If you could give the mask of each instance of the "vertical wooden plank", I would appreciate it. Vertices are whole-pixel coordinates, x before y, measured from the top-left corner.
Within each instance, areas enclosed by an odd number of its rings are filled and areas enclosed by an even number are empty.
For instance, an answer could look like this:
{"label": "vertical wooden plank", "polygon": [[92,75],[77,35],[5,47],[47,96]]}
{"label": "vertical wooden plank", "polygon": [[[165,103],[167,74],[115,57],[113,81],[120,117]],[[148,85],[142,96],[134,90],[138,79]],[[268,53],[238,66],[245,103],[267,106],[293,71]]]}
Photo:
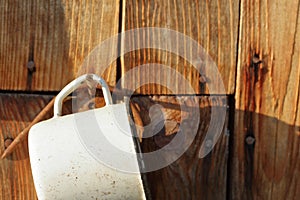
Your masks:
{"label": "vertical wooden plank", "polygon": [[[0,33],[0,89],[7,90],[21,90],[52,91],[59,90],[67,83],[75,77],[82,73],[87,72],[100,73],[99,66],[93,66],[93,68],[85,69],[80,68],[84,60],[96,46],[109,37],[118,33],[119,17],[119,1],[114,1],[104,0],[98,1],[94,0],[90,1],[66,1],[57,0],[45,1],[27,0],[25,1],[1,1],[0,6],[0,22],[1,26]],[[116,73],[116,63],[114,62],[108,68],[103,76],[111,85],[115,85]],[[31,72],[27,70],[28,61],[33,61],[35,65],[35,70]]]}
{"label": "vertical wooden plank", "polygon": [[[27,141],[25,141],[19,145],[14,153],[8,158],[1,161],[0,166],[1,187],[0,188],[1,199],[36,199],[36,196],[31,173],[28,154]],[[0,139],[1,153],[3,152],[5,139],[16,137],[19,132],[27,126],[34,117],[51,98],[52,97],[45,97],[17,95],[2,95],[0,97],[0,122],[1,120]]]}
{"label": "vertical wooden plank", "polygon": [[29,1],[16,1],[12,2],[3,0],[5,1],[0,1],[0,78],[0,89],[11,89],[13,88],[17,90],[26,89],[28,53],[29,54],[30,29],[29,27],[31,16],[30,18],[32,10]]}
{"label": "vertical wooden plank", "polygon": [[[54,96],[38,95],[10,94],[0,94],[0,153],[2,154],[9,139],[15,138],[19,132],[21,132],[34,118],[53,97]],[[5,159],[0,161],[0,199],[37,199],[33,182],[28,152],[28,148],[27,139],[24,142],[20,143],[12,154]],[[68,101],[63,107],[64,114],[71,113],[71,101]],[[53,116],[53,112],[49,112],[45,118],[46,119]]]}
{"label": "vertical wooden plank", "polygon": [[[171,0],[161,1],[156,0],[146,1],[142,1],[126,0],[123,9],[123,20],[122,27],[124,31],[137,28],[150,27],[156,27],[172,29],[186,35],[200,44],[212,58],[217,65],[223,79],[225,86],[226,94],[233,94],[235,85],[236,53],[237,49],[236,44],[237,44],[239,1],[193,1]],[[204,83],[200,83],[200,81],[207,78],[201,78],[199,74],[187,60],[179,56],[163,50],[153,49],[141,49],[126,54],[122,59],[122,75],[137,66],[149,63],[157,63],[169,66],[181,73],[184,77],[192,86],[196,93],[201,94],[208,94],[209,92]],[[169,79],[178,88],[172,93],[178,93],[180,85],[173,77],[167,77],[170,75],[151,69],[145,72],[138,72],[137,80],[128,80],[123,85],[124,88],[134,88],[134,85],[142,79],[148,80],[149,74],[155,74],[155,80],[157,83],[161,79]],[[137,92],[144,94],[170,94],[171,92],[166,88],[158,85],[150,84],[140,88],[137,88]],[[152,39],[156,39],[160,36],[153,33],[146,33],[143,35],[136,35],[137,38],[142,38],[143,43],[148,44]],[[175,40],[173,41],[161,41],[161,48],[165,48],[172,43],[179,42]],[[135,37],[131,41],[126,41],[125,45],[139,45],[134,43]],[[183,49],[184,57],[191,53],[191,49]],[[202,74],[205,75],[205,69]]]}
{"label": "vertical wooden plank", "polygon": [[300,77],[300,9],[299,11],[300,1],[285,1],[271,0],[267,1],[253,0],[242,0],[241,9],[240,32],[237,78],[236,97],[235,127],[233,141],[233,150],[230,182],[231,188],[231,199],[299,199],[300,184],[299,180],[300,170],[300,142],[299,131],[300,123],[299,119]]}
{"label": "vertical wooden plank", "polygon": [[[156,151],[162,148],[174,139],[180,128],[184,124],[195,122],[195,116],[191,110],[199,109],[200,113],[200,122],[198,125],[198,131],[192,143],[180,158],[173,163],[166,167],[152,172],[146,173],[148,183],[152,199],[226,199],[227,164],[228,154],[228,136],[227,127],[228,123],[227,118],[224,126],[223,131],[214,148],[205,158],[199,158],[199,151],[211,121],[211,110],[212,106],[226,106],[227,96],[209,97],[185,97],[161,96],[151,96],[135,97],[131,98],[131,102],[136,105],[140,113],[143,124],[149,130],[154,130],[150,133],[156,133],[153,137],[143,138],[141,145],[143,153]],[[164,128],[156,134],[157,124],[151,120],[151,112],[156,116],[158,112],[151,111],[153,105],[162,110],[164,117]],[[191,134],[190,129],[183,133],[187,136]],[[180,106],[184,103],[187,107],[182,110]],[[153,120],[158,120],[152,114]],[[175,152],[177,146],[173,146]],[[181,141],[184,143],[184,139]]]}

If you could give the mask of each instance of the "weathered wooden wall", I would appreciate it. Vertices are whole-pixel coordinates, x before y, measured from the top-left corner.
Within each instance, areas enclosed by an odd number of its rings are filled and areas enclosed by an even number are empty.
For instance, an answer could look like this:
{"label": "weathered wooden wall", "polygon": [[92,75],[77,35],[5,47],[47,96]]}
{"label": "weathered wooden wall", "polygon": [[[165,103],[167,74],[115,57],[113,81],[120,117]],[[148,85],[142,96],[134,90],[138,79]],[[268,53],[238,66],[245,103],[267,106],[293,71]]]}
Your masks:
{"label": "weathered wooden wall", "polygon": [[[1,126],[0,133],[0,138],[1,152],[24,128],[30,124],[30,123],[39,112],[54,96],[42,95],[10,94],[0,94],[0,122]],[[36,195],[32,178],[29,160],[28,149],[28,144],[26,140],[18,146],[13,154],[6,159],[0,161],[0,180],[1,184],[0,191],[0,199],[36,199]],[[71,113],[71,100],[64,104],[63,110],[64,114]],[[50,118],[54,114],[50,112],[45,118]]]}
{"label": "weathered wooden wall", "polygon": [[[123,15],[122,30],[124,31],[136,28],[153,27],[168,28],[183,33],[199,43],[209,54],[216,63],[224,82],[225,92],[218,98],[227,100],[226,94],[233,94],[235,86],[236,60],[238,31],[239,2],[215,1],[182,1],[178,0],[170,1],[142,1],[126,0],[123,6],[122,17]],[[224,125],[222,136],[213,151],[205,159],[199,159],[197,155],[211,119],[210,109],[212,105],[206,96],[199,96],[199,105],[201,113],[201,121],[195,141],[187,151],[179,160],[167,167],[147,174],[151,194],[153,199],[225,199],[227,191],[227,175],[228,141],[228,120]],[[154,49],[141,49],[125,54],[122,58],[122,75],[125,76],[127,72],[137,66],[152,63],[157,63],[169,66],[183,75],[186,80],[190,83],[197,94],[209,94],[208,88],[200,81],[201,75],[205,75],[205,71],[200,75],[189,62],[182,57],[166,51]],[[169,94],[182,94],[179,82],[172,77],[172,82],[177,88],[171,91],[159,84],[150,84],[135,89],[139,93],[145,95],[161,95],[157,97],[136,97],[132,100],[141,106],[143,120],[149,123],[149,115],[148,110],[153,103],[164,101],[175,104],[164,110],[166,120],[176,120],[180,125],[182,121],[192,121],[194,116],[190,116],[185,119],[178,119],[180,112],[176,109],[180,104],[175,97],[165,96]],[[164,131],[168,136],[163,135],[143,140],[142,147],[145,152],[154,151],[162,147],[172,139],[174,132],[172,126],[168,126]],[[161,79],[166,79],[169,75],[150,68],[149,71],[138,72],[137,79],[128,80],[121,86],[125,89],[132,88],[140,81],[149,79],[149,74],[155,74],[152,81],[157,82]],[[141,41],[147,44],[150,40],[144,35],[136,35],[136,37],[145,38]],[[125,41],[131,45],[137,45],[134,37],[131,41]],[[148,36],[155,39],[160,37],[150,32]],[[192,54],[191,49],[185,49],[184,54]],[[230,106],[226,103],[220,102],[217,106]],[[162,49],[166,48],[167,43],[163,42]]]}
{"label": "weathered wooden wall", "polygon": [[[9,90],[57,91],[70,81],[77,76],[83,61],[90,52],[102,41],[113,35],[118,33],[119,22],[119,2],[107,0],[95,1],[76,1],[54,0],[49,1],[29,0],[19,0],[13,1],[5,0],[0,2],[0,63],[1,67],[0,74],[0,89]],[[114,62],[105,75],[106,78],[113,86],[115,82],[116,68]],[[33,62],[35,67],[33,71],[28,69],[29,62]],[[89,69],[90,72],[97,72],[97,69]]]}
{"label": "weathered wooden wall", "polygon": [[[218,140],[214,149],[203,159],[199,157],[200,146],[205,145],[203,141],[212,120],[212,126],[216,126],[220,123],[217,119],[212,119],[211,106],[222,107],[227,107],[227,97],[217,96],[205,97],[207,96],[197,97],[181,96],[177,98],[173,96],[146,96],[142,97],[132,97],[131,102],[137,105],[142,114],[141,117],[144,125],[151,129],[155,132],[157,124],[151,121],[149,111],[152,106],[161,105],[164,116],[164,127],[154,137],[148,138],[144,138],[141,144],[143,152],[151,152],[159,150],[169,143],[178,133],[180,129],[187,130],[181,127],[191,127],[184,134],[186,138],[182,138],[183,145],[192,133],[193,129],[196,128],[197,133],[192,143],[182,156],[172,164],[166,167],[156,171],[150,172],[146,174],[149,187],[153,199],[223,199],[226,197],[228,146],[229,141],[228,126],[228,115],[223,129],[222,134]],[[195,127],[197,119],[194,110],[199,109],[201,122]],[[183,146],[170,146],[176,151]],[[184,111],[179,107],[184,105]]]}
{"label": "weathered wooden wall", "polygon": [[230,194],[232,199],[297,199],[300,195],[300,108],[300,30],[299,11],[300,1],[255,1],[241,0],[240,34],[237,73],[235,117],[230,182],[231,187]]}
{"label": "weathered wooden wall", "polygon": [[[225,94],[216,94],[216,103],[212,103],[209,93],[202,78],[185,59],[165,51],[150,49],[144,49],[131,52],[122,56],[120,62],[114,62],[104,75],[109,84],[113,86],[119,78],[135,66],[150,63],[159,63],[169,66],[181,73],[192,85],[198,95],[194,100],[200,108],[201,122],[194,142],[181,158],[166,168],[146,174],[152,199],[297,199],[300,195],[300,50],[300,1],[256,0],[225,1],[159,0],[139,1],[130,0],[114,1],[105,0],[97,1],[67,1],[63,0],[39,1],[32,0],[18,1],[6,1],[0,1],[0,89],[2,93],[0,97],[0,154],[5,149],[5,139],[12,138],[28,124],[45,104],[50,100],[49,96],[40,96],[25,94],[5,94],[7,90],[15,92],[24,91],[46,92],[59,90],[69,81],[84,71],[99,73],[98,67],[85,70],[80,69],[82,62],[92,49],[102,41],[119,32],[137,28],[153,26],[172,29],[187,35],[202,45],[216,63],[224,81]],[[159,134],[152,138],[144,139],[141,144],[144,151],[151,151],[160,148],[170,141],[183,121],[193,120],[192,115],[183,120],[178,115],[179,100],[169,95],[170,91],[162,86],[150,84],[136,90],[141,96],[137,95],[131,100],[139,107],[143,123],[149,123],[149,107],[155,103],[162,104],[166,122],[177,122],[176,128],[169,125]],[[31,174],[26,141],[7,159],[0,161],[0,191],[1,199],[36,199]],[[210,110],[211,106],[228,106],[228,112],[222,135],[211,153],[203,159],[196,157],[210,121]],[[124,89],[130,88],[141,80],[133,79],[121,85]],[[168,76],[150,69],[148,73],[155,73],[160,80]],[[30,60],[35,64],[35,70],[29,70]],[[182,93],[180,99],[194,99]],[[147,74],[140,74],[139,78],[147,78]]]}
{"label": "weathered wooden wall", "polygon": [[[148,1],[125,0],[123,7],[123,17],[122,28],[124,31],[136,28],[153,27],[167,28],[177,31],[186,35],[200,44],[209,54],[216,63],[223,79],[226,91],[226,94],[233,94],[235,86],[236,60],[238,28],[239,6],[239,1],[198,1],[167,0],[163,1],[158,0]],[[157,63],[169,66],[181,73],[190,83],[197,94],[209,94],[208,88],[201,89],[199,72],[194,69],[194,67],[183,58],[166,51],[154,49],[140,49],[124,55],[122,65],[123,69],[121,73],[125,73],[134,67],[149,63]],[[160,85],[149,85],[138,89],[137,91],[143,94],[168,94],[171,92]],[[135,83],[140,79],[134,79],[125,83],[122,87],[129,88],[133,88]],[[152,70],[148,73],[155,73],[158,79],[164,79],[168,75]],[[142,79],[147,79],[148,71],[137,76]],[[143,43],[149,42],[145,35],[136,35],[136,37],[144,37]],[[150,32],[148,37],[159,38],[159,36]],[[162,40],[162,45],[160,48],[165,49],[168,44]],[[192,53],[190,49],[184,49],[184,55]],[[125,41],[134,45],[134,38],[130,41]],[[179,87],[173,93],[178,94]],[[205,76],[205,71],[201,74]],[[177,80],[173,80],[175,85]],[[168,41],[172,43],[177,41]]]}
{"label": "weathered wooden wall", "polygon": [[[81,69],[82,62],[95,46],[112,35],[117,34],[119,27],[119,1],[102,0],[98,1],[75,1],[53,0],[49,1],[29,0],[17,0],[15,1],[0,1],[0,90],[4,92],[1,96],[0,115],[0,136],[1,154],[5,148],[4,141],[8,138],[15,138],[18,133],[29,124],[42,108],[50,99],[46,96],[16,95],[5,94],[5,90],[16,91],[57,91],[79,74],[85,71],[97,73],[98,69]],[[0,199],[36,199],[35,190],[33,185],[26,141],[7,159],[0,161],[0,174],[1,180]],[[107,70],[103,76],[111,86],[116,83],[116,61]],[[30,70],[32,63],[34,63],[34,70]]]}

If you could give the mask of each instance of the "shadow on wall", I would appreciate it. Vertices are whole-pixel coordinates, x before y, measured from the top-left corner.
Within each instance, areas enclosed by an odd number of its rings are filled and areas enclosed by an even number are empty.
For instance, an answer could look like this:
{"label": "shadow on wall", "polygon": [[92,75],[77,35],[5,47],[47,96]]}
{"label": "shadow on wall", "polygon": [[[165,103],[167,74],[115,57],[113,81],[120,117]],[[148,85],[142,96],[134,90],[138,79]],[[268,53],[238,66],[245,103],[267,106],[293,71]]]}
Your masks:
{"label": "shadow on wall", "polygon": [[[291,191],[289,182],[297,179],[296,175],[300,168],[300,126],[294,126],[272,117],[252,112],[247,112],[239,110],[235,110],[235,120],[234,125],[230,124],[225,125],[223,132],[212,152],[202,159],[197,158],[199,151],[207,131],[210,120],[210,107],[207,102],[207,97],[199,97],[200,107],[200,122],[197,135],[188,149],[179,159],[170,165],[157,171],[151,172],[146,174],[151,195],[153,199],[196,199],[200,197],[204,199],[224,199],[228,191],[226,191],[228,187],[233,191],[238,190],[243,191],[248,198],[262,194],[263,197],[267,192],[267,187],[263,187],[263,184],[271,185],[274,184],[274,190],[281,189],[282,193]],[[181,122],[188,122],[193,120],[193,115],[189,115],[183,120],[179,119],[180,113],[180,108],[177,103],[167,103],[166,100],[154,100],[148,97],[137,97],[132,99],[140,108],[143,111],[141,115],[143,120],[146,125],[151,123],[149,108],[156,103],[160,104],[164,107],[165,123],[169,118],[176,119],[177,127],[164,126],[164,128],[154,136],[150,138],[145,138],[141,144],[143,152],[152,152],[160,149],[171,141],[177,133],[176,129]],[[232,129],[235,126],[235,133],[231,130],[228,133],[227,128]],[[218,100],[219,104],[215,106],[222,106],[222,100]],[[239,118],[244,120],[245,124],[240,124]],[[235,176],[240,178],[237,183],[237,179],[230,179]],[[226,123],[232,122],[232,119],[227,119]],[[172,102],[172,98],[167,101]]]}
{"label": "shadow on wall", "polygon": [[[170,165],[157,171],[151,172],[145,174],[148,181],[148,186],[153,199],[196,199],[200,196],[206,199],[224,199],[228,183],[234,183],[233,175],[238,176],[241,180],[235,189],[243,190],[247,193],[266,189],[261,184],[275,184],[283,182],[289,182],[296,178],[295,173],[300,170],[300,134],[300,126],[294,126],[283,122],[278,119],[256,113],[235,110],[235,132],[228,131],[228,116],[222,134],[211,153],[202,159],[198,158],[199,151],[210,122],[211,107],[209,97],[197,97],[200,109],[200,121],[197,134],[191,145],[179,159]],[[160,149],[170,142],[177,133],[180,124],[192,121],[194,116],[186,113],[183,120],[180,116],[180,109],[175,98],[171,96],[167,97],[144,97],[133,97],[132,102],[138,106],[143,124],[147,125],[151,123],[149,115],[151,106],[157,103],[164,107],[160,110],[164,113],[164,126],[156,135],[143,139],[141,145],[143,152],[151,152]],[[1,127],[0,132],[2,137],[12,137],[22,130],[36,115],[40,110],[51,98],[34,95],[0,95],[0,121]],[[12,162],[28,158],[27,141],[24,141],[9,158]],[[238,128],[238,119],[251,119],[252,125],[248,122]],[[224,106],[224,97],[217,97],[215,106]],[[289,191],[289,183],[281,186],[281,190]],[[191,110],[197,109],[198,105],[188,104]],[[2,153],[5,146],[1,146]],[[232,176],[228,176],[228,170]],[[175,146],[172,150],[177,150]]]}

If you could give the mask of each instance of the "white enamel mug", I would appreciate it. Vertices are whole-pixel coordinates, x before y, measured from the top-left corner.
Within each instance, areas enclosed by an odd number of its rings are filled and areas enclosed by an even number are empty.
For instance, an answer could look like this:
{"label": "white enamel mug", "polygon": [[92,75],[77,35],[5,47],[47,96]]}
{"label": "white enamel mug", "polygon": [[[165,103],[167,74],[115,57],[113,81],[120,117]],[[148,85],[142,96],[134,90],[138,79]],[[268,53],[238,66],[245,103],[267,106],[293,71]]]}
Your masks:
{"label": "white enamel mug", "polygon": [[[86,129],[87,133],[99,131],[92,129],[95,118],[102,132],[108,141],[112,142],[116,147],[128,152],[135,152],[131,154],[117,154],[113,151],[105,151],[102,147],[101,141],[94,147],[102,150],[97,157],[106,156],[111,162],[120,163],[126,167],[133,168],[139,172],[139,168],[133,138],[124,134],[124,128],[127,133],[131,133],[126,107],[124,103],[118,104],[113,104],[110,92],[107,85],[104,80],[93,74],[88,74],[79,77],[67,85],[56,97],[54,105],[54,117],[48,120],[39,123],[33,126],[30,131],[28,140],[30,160],[34,182],[38,198],[41,200],[46,199],[63,199],[67,200],[72,199],[146,199],[141,177],[141,173],[129,173],[123,172],[104,162],[100,162],[91,152],[82,141],[79,134],[83,134]],[[84,83],[86,79],[92,79],[98,81],[102,87],[106,106],[104,107],[79,113],[61,116],[61,112],[63,99],[67,96],[79,86]],[[78,134],[78,128],[75,126],[84,126],[86,128]],[[117,117],[118,122],[122,123],[121,127],[112,122]],[[85,119],[85,124],[78,123],[80,119]]]}

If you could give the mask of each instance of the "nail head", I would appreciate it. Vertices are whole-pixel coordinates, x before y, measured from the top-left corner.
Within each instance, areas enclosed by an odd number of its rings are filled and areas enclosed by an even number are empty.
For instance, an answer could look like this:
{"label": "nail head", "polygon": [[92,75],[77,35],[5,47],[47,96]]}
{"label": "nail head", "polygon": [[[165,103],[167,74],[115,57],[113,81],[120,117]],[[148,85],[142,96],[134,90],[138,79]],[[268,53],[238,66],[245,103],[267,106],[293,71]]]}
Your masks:
{"label": "nail head", "polygon": [[33,72],[35,68],[35,64],[34,61],[29,61],[27,65],[28,70],[32,72]]}
{"label": "nail head", "polygon": [[213,143],[212,140],[209,139],[205,141],[205,144],[206,148],[211,148]]}
{"label": "nail head", "polygon": [[255,138],[252,136],[247,136],[245,140],[248,145],[253,145],[255,141]]}
{"label": "nail head", "polygon": [[261,63],[262,63],[262,59],[261,61],[257,55],[255,55],[252,59],[252,63],[257,65]]}
{"label": "nail head", "polygon": [[200,83],[202,83],[203,84],[207,82],[205,76],[201,75],[199,79]]}
{"label": "nail head", "polygon": [[5,149],[9,147],[8,146],[13,142],[13,139],[11,138],[6,138],[4,141],[4,145]]}

